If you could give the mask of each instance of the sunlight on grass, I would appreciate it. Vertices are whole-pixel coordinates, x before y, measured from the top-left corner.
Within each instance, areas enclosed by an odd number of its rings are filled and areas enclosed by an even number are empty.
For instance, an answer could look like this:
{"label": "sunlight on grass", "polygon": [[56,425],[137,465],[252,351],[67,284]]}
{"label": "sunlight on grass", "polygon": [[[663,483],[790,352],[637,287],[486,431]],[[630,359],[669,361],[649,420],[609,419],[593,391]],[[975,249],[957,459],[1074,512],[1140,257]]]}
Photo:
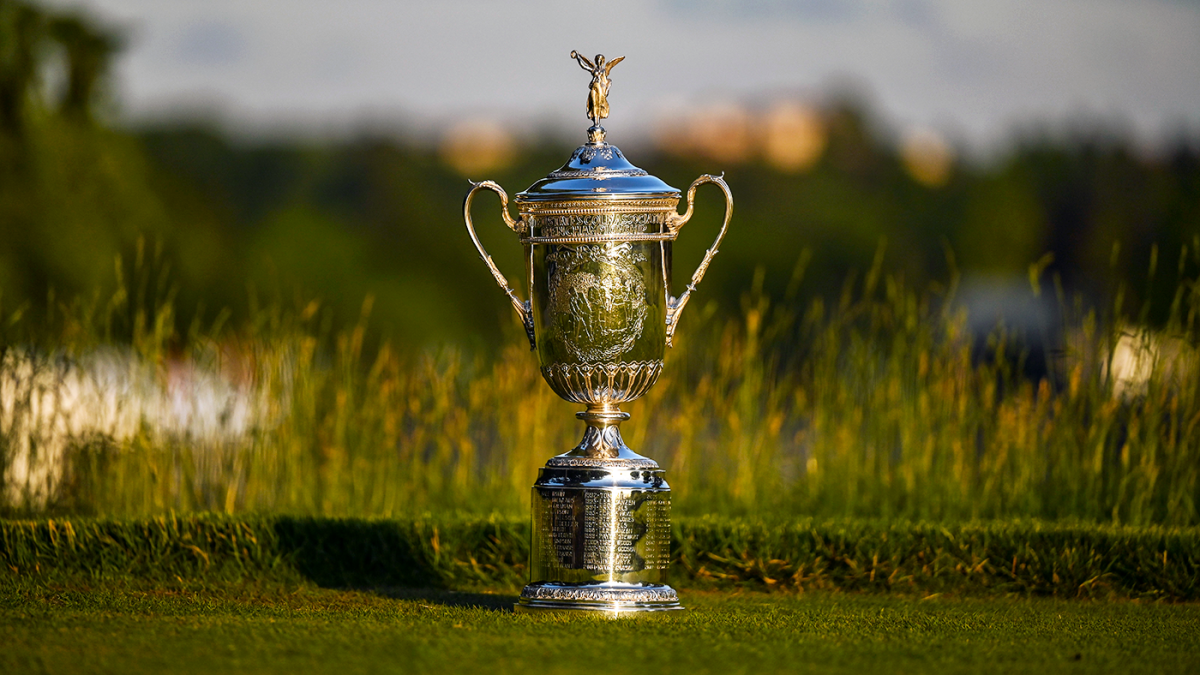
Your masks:
{"label": "sunlight on grass", "polygon": [[[954,299],[955,283],[918,292],[875,268],[835,300],[775,301],[763,294],[761,274],[744,297],[740,318],[723,323],[692,315],[659,383],[629,410],[634,418],[624,426],[629,445],[667,467],[676,512],[957,519],[1002,517],[1075,518],[1103,522],[1200,524],[1200,379],[1196,364],[1200,283],[1181,277],[1168,322],[1151,334],[1123,315],[1119,300],[1105,312],[1068,307],[1063,350],[1048,357],[1047,376],[1035,382],[1021,375],[1022,343],[1000,326],[981,345]],[[369,337],[369,298],[358,326],[330,331],[319,303],[261,306],[247,325],[229,326],[222,317],[177,332],[169,288],[139,259],[114,295],[63,303],[47,323],[30,327],[17,310],[0,306],[4,329],[0,406],[4,491],[10,513],[68,512],[131,515],[198,510],[390,517],[434,511],[524,514],[530,484],[545,459],[573,447],[582,431],[572,410],[545,386],[515,322],[496,357],[488,359],[451,346],[415,355]],[[97,376],[97,354],[106,354],[112,375]],[[113,382],[125,387],[113,401]]]}

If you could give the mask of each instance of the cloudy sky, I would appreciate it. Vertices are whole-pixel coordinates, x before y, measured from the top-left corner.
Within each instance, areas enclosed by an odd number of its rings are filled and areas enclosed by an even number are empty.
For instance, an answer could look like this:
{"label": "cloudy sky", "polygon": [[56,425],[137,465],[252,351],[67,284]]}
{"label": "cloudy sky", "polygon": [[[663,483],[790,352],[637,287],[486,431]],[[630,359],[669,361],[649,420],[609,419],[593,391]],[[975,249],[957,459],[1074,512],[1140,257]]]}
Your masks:
{"label": "cloudy sky", "polygon": [[862,91],[895,130],[927,126],[978,147],[997,143],[1021,126],[1089,117],[1124,126],[1148,144],[1186,129],[1200,137],[1200,2],[1193,0],[795,0],[609,0],[605,2],[454,0],[432,2],[276,0],[87,0],[81,3],[58,0],[53,4],[78,7],[126,33],[127,45],[117,65],[120,106],[130,120],[194,109],[218,114],[230,124],[248,129],[344,130],[364,121],[396,121],[427,128],[458,120],[491,117],[515,124],[587,125],[583,112],[588,77],[568,57],[570,50],[628,57],[613,72],[609,133],[637,133],[680,107],[796,95],[816,96],[847,85]]}

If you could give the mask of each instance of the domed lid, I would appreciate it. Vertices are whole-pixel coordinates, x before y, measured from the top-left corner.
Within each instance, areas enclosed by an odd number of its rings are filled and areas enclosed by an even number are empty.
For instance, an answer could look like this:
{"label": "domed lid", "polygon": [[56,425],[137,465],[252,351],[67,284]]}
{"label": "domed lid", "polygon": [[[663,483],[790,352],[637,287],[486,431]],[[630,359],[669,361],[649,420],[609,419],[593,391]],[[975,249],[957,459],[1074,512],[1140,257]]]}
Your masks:
{"label": "domed lid", "polygon": [[573,51],[570,56],[577,60],[582,68],[592,74],[586,113],[593,123],[588,130],[588,143],[577,148],[566,163],[516,196],[518,202],[583,199],[608,199],[662,197],[679,197],[680,191],[630,163],[616,146],[605,142],[606,131],[598,122],[608,116],[607,96],[611,69],[625,57],[619,57],[608,62],[603,55],[597,55],[594,62]]}
{"label": "domed lid", "polygon": [[666,197],[679,197],[680,191],[630,163],[617,146],[604,142],[585,144],[576,149],[566,164],[517,195],[518,201],[541,201],[557,199],[643,197],[659,196]]}

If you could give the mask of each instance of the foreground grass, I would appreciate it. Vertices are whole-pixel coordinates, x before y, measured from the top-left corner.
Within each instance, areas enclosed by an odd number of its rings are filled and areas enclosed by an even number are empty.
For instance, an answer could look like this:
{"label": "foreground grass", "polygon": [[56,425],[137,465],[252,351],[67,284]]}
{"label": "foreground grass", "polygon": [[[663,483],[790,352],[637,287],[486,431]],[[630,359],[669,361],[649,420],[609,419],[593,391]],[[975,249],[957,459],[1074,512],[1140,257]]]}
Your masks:
{"label": "foreground grass", "polygon": [[641,619],[613,621],[591,616],[519,615],[510,611],[514,596],[430,591],[335,591],[304,586],[227,586],[202,588],[21,586],[0,594],[0,672],[234,673],[491,672],[578,673],[582,667],[614,673],[889,672],[1122,672],[1194,672],[1200,665],[1200,606],[1117,602],[1076,602],[1048,599],[908,599],[839,594],[685,593],[688,611]]}

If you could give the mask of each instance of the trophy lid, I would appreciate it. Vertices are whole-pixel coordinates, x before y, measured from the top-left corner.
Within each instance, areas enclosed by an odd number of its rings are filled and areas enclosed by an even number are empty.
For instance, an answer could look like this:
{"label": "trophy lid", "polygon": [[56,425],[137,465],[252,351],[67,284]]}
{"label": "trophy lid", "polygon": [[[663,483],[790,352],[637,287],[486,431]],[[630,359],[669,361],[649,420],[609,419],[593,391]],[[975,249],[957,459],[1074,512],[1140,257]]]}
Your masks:
{"label": "trophy lid", "polygon": [[517,195],[517,202],[586,199],[611,199],[661,197],[680,197],[680,191],[630,163],[616,146],[605,142],[606,131],[598,122],[608,116],[607,94],[610,82],[608,73],[624,56],[606,62],[604,55],[597,55],[593,61],[573,51],[570,56],[578,61],[581,67],[592,74],[586,113],[593,123],[588,130],[588,142],[576,149],[565,164]]}

